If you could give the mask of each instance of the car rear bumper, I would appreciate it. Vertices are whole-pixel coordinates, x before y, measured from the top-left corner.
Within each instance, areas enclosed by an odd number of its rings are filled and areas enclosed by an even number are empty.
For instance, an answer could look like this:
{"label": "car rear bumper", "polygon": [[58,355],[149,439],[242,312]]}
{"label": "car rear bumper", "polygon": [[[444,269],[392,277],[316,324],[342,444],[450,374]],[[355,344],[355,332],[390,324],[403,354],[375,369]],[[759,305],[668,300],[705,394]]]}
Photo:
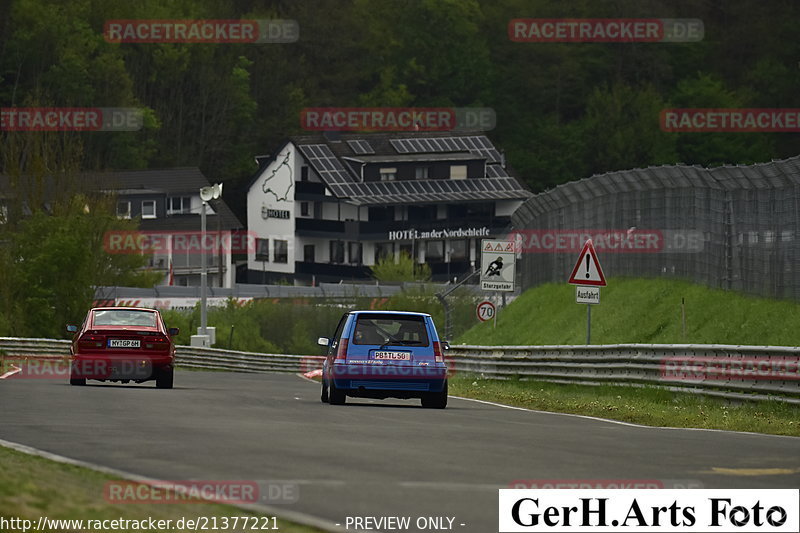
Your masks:
{"label": "car rear bumper", "polygon": [[442,392],[447,378],[447,368],[443,366],[380,365],[364,365],[341,364],[332,366],[333,372],[330,378],[336,388],[351,396],[356,396],[380,398],[387,397],[419,397],[427,393]]}
{"label": "car rear bumper", "polygon": [[137,381],[143,381],[155,379],[157,372],[173,371],[175,357],[171,355],[139,353],[134,354],[75,354],[71,356],[70,367],[70,374],[72,378],[81,379],[110,380],[119,380],[123,379]]}

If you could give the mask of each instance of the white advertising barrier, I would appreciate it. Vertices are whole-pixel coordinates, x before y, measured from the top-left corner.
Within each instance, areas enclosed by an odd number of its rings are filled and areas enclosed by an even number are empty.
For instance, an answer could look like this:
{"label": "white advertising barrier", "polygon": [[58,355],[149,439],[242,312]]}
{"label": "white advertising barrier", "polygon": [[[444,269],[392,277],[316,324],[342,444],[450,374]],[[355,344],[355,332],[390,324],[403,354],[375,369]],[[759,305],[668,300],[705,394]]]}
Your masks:
{"label": "white advertising barrier", "polygon": [[[115,305],[120,306],[139,307],[157,309],[182,310],[191,310],[200,302],[201,298],[191,297],[166,297],[160,298],[145,297],[132,299],[124,298],[116,298]],[[207,297],[207,305],[210,307],[223,307],[227,305],[230,297]],[[253,299],[252,297],[237,297],[233,299],[236,305],[240,306]]]}
{"label": "white advertising barrier", "polygon": [[499,532],[624,532],[629,533],[676,532],[775,532],[796,533],[800,527],[800,491],[796,489],[709,489],[687,490],[674,489],[658,490],[613,489],[589,490],[561,490],[499,489]]}

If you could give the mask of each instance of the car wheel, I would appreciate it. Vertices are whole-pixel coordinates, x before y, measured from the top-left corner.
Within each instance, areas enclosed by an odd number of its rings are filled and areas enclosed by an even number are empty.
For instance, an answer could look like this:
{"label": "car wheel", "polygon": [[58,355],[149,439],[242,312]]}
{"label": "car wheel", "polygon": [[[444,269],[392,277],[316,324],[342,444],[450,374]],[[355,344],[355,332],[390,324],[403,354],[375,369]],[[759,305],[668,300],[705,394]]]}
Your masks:
{"label": "car wheel", "polygon": [[337,389],[333,381],[329,382],[328,398],[329,404],[334,405],[344,405],[346,402],[346,396],[344,392]]}
{"label": "car wheel", "polygon": [[173,389],[173,382],[174,372],[171,370],[166,371],[164,370],[157,370],[156,379],[156,387],[160,389]]}
{"label": "car wheel", "polygon": [[321,400],[323,403],[327,403],[329,399],[329,395],[328,386],[326,381],[323,377],[322,381],[321,390]]}
{"label": "car wheel", "polygon": [[442,391],[437,393],[429,393],[421,398],[421,403],[424,408],[430,408],[443,409],[447,407],[448,393],[448,385],[446,380],[445,382]]}
{"label": "car wheel", "polygon": [[86,384],[86,379],[84,378],[78,378],[74,377],[76,371],[72,368],[72,364],[71,366],[70,371],[70,385],[75,386],[85,386]]}

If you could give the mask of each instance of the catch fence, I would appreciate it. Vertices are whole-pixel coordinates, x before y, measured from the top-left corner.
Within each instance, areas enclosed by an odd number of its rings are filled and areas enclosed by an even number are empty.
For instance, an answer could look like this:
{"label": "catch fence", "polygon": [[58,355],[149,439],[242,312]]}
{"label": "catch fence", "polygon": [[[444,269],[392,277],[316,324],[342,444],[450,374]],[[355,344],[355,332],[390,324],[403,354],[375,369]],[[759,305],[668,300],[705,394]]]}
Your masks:
{"label": "catch fence", "polygon": [[714,288],[729,289],[767,297],[800,300],[800,161],[799,157],[748,166],[726,166],[709,169],[696,166],[676,165],[607,173],[565,184],[530,198],[513,215],[514,236],[521,250],[518,269],[522,290],[548,282],[565,282],[570,273],[585,238],[592,238],[606,277],[667,277],[685,279]]}

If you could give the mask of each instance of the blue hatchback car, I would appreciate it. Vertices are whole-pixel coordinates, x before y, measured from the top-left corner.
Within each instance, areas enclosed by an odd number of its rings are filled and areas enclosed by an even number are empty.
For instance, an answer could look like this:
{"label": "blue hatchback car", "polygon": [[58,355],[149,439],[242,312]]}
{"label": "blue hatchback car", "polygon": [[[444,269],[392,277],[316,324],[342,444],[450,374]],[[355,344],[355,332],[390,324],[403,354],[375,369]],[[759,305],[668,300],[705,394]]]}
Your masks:
{"label": "blue hatchback car", "polygon": [[447,377],[448,371],[443,351],[447,346],[439,338],[431,316],[424,313],[385,311],[351,311],[342,317],[332,338],[320,337],[318,343],[328,348],[323,367],[321,401],[336,405],[345,404],[347,396],[370,398],[419,398],[424,408],[446,408],[448,393]]}

